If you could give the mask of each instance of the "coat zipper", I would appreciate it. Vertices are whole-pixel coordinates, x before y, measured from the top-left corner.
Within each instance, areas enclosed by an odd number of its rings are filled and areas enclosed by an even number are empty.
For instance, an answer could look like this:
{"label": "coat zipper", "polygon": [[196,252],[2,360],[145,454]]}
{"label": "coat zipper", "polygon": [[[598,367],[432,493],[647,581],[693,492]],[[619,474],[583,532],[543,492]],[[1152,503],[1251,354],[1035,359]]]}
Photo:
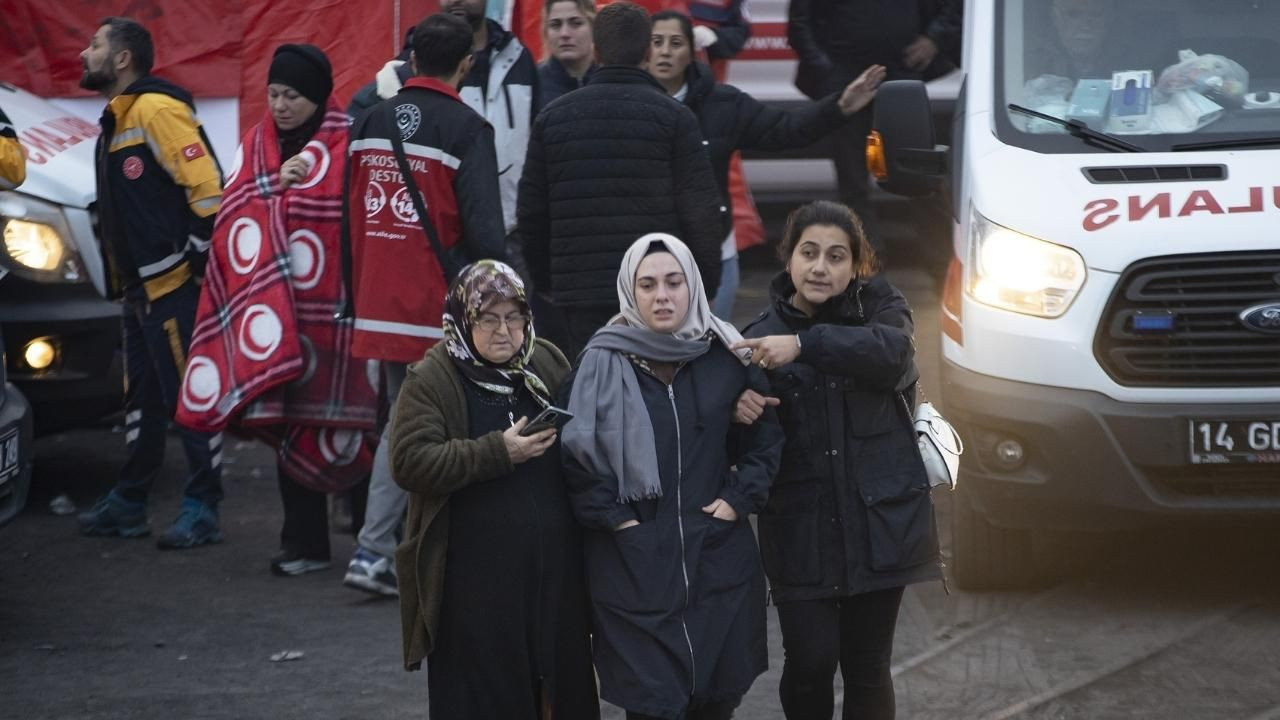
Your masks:
{"label": "coat zipper", "polygon": [[[682,492],[683,463],[681,430],[674,392],[673,384],[668,384],[667,389],[677,436],[677,516],[681,555],[681,566],[685,590],[685,597],[684,610],[688,609],[690,598],[690,584],[686,561],[685,536],[683,523]],[[681,624],[690,655],[691,665],[690,679],[691,685],[691,694],[696,687],[696,659],[684,612],[681,612]]]}

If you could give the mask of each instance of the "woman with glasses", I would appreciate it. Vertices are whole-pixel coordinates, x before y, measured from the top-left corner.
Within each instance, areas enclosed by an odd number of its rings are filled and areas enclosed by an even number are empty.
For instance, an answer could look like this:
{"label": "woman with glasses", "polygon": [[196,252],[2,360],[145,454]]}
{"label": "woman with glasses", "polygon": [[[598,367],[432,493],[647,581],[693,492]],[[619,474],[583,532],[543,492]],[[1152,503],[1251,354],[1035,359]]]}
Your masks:
{"label": "woman with glasses", "polygon": [[391,450],[393,477],[410,495],[404,542],[396,549],[406,669],[417,669],[426,658],[431,718],[588,719],[600,716],[591,664],[580,533],[572,515],[564,483],[555,427],[526,434],[528,422],[550,403],[570,365],[553,344],[535,338],[525,287],[513,269],[499,261],[481,260],[463,269],[449,289],[443,323],[445,338],[408,370],[393,420]]}

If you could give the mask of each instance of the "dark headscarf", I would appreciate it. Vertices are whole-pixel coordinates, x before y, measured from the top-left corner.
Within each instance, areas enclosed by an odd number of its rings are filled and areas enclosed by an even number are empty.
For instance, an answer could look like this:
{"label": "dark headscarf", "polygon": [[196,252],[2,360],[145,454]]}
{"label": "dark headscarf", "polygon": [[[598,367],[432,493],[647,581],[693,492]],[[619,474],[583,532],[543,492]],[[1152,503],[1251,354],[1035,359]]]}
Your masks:
{"label": "dark headscarf", "polygon": [[307,44],[283,44],[276,49],[268,73],[268,84],[276,83],[286,85],[316,104],[317,108],[310,118],[297,127],[290,130],[284,130],[277,127],[282,159],[287,159],[297,154],[312,138],[323,122],[328,99],[333,87],[331,64],[324,52],[315,46]]}
{"label": "dark headscarf", "polygon": [[307,44],[283,44],[276,49],[268,73],[268,83],[279,83],[289,86],[320,107],[324,107],[333,87],[332,68],[329,60],[323,51],[315,46]]}
{"label": "dark headscarf", "polygon": [[[535,335],[524,283],[511,267],[499,261],[486,259],[475,262],[465,267],[451,285],[448,293],[442,322],[447,350],[455,365],[465,378],[491,392],[508,395],[514,394],[518,383],[523,384],[543,407],[550,404],[550,394],[546,386],[529,365],[535,346]],[[505,364],[498,365],[484,359],[474,344],[472,331],[481,310],[492,303],[504,300],[515,302],[530,319],[525,331],[523,344]]]}

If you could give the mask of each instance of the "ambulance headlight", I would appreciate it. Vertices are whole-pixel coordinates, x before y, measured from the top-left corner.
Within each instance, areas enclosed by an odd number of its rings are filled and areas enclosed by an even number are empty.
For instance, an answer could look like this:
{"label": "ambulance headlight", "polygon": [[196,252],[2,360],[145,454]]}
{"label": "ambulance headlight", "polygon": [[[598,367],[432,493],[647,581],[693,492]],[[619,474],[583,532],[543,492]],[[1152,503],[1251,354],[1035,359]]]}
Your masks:
{"label": "ambulance headlight", "polygon": [[994,223],[974,212],[971,221],[969,276],[966,285],[968,294],[982,304],[1018,313],[1055,319],[1066,312],[1085,282],[1086,268],[1082,257],[1074,250],[1022,234]]}
{"label": "ambulance headlight", "polygon": [[69,229],[59,206],[16,193],[0,193],[0,265],[18,275],[40,282],[83,282],[89,280],[83,269],[79,255],[69,243]]}

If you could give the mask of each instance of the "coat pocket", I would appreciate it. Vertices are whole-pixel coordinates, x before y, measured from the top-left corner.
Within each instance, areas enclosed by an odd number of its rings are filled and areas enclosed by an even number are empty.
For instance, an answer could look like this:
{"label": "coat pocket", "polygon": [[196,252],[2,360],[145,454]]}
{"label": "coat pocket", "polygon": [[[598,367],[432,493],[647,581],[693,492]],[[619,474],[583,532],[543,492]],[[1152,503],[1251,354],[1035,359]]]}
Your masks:
{"label": "coat pocket", "polygon": [[815,481],[775,486],[766,508],[757,518],[762,562],[770,581],[776,585],[797,586],[814,586],[822,583],[822,544],[818,485]]}
{"label": "coat pocket", "polygon": [[596,602],[624,612],[656,612],[674,608],[671,592],[672,571],[679,561],[665,551],[661,533],[665,529],[662,520],[644,523],[596,537],[587,547],[587,566],[591,595]]}
{"label": "coat pocket", "polygon": [[889,497],[872,498],[867,507],[871,568],[876,571],[889,571],[913,567],[936,559],[939,551],[937,531],[932,501],[927,487],[910,487],[905,493]]}

